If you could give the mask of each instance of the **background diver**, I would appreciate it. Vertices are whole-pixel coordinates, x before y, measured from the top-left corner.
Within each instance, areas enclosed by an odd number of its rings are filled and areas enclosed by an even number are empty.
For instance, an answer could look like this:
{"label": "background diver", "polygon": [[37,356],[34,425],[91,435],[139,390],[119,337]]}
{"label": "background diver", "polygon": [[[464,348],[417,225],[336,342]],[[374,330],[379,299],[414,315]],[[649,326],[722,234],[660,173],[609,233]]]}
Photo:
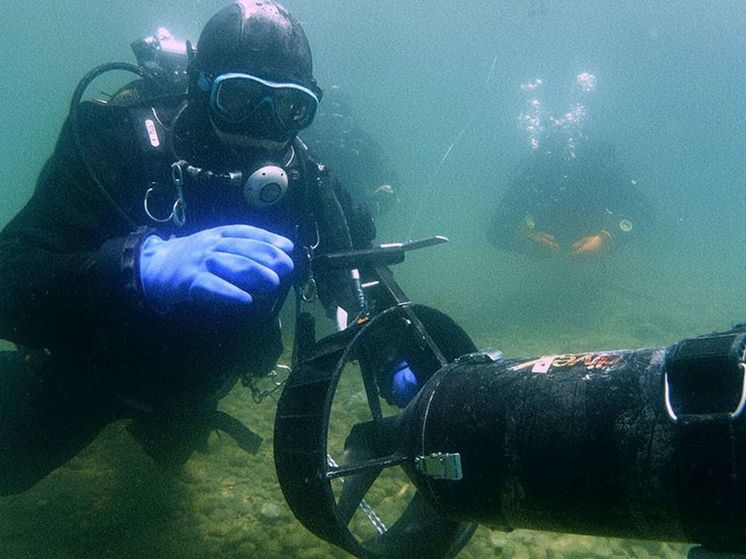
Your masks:
{"label": "background diver", "polygon": [[589,72],[581,72],[574,77],[569,94],[570,105],[560,113],[551,112],[544,101],[544,81],[540,78],[519,85],[526,102],[517,120],[520,129],[525,133],[532,152],[525,162],[517,169],[492,218],[487,236],[491,244],[497,247],[540,256],[563,254],[577,257],[603,253],[638,236],[652,224],[652,213],[649,203],[638,187],[637,181],[629,177],[612,144],[591,138],[586,132],[588,99],[597,89],[597,77]]}
{"label": "background diver", "polygon": [[397,204],[400,180],[394,165],[375,138],[361,127],[353,111],[347,95],[340,85],[333,85],[325,89],[324,103],[320,106],[313,124],[302,132],[301,137],[315,155],[328,164],[335,175],[350,192],[353,199],[368,206],[375,215],[388,213]]}
{"label": "background diver", "polygon": [[560,254],[583,256],[603,253],[638,236],[651,226],[652,216],[650,206],[635,181],[627,177],[612,145],[602,142],[592,142],[583,137],[573,143],[573,152],[568,152],[564,136],[557,135],[535,150],[516,174],[494,213],[488,232],[488,239],[495,247],[542,256]]}

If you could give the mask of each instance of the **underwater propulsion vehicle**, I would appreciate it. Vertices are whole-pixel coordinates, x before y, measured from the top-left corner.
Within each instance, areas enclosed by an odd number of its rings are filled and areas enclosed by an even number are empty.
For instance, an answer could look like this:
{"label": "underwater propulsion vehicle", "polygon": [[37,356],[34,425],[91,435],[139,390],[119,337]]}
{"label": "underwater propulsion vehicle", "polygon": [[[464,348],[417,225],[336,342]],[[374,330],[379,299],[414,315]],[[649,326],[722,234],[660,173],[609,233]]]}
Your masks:
{"label": "underwater propulsion vehicle", "polygon": [[[688,557],[746,557],[746,525],[746,379],[744,373],[746,325],[662,347],[506,359],[496,351],[477,351],[468,334],[443,312],[408,301],[387,266],[402,261],[406,250],[437,243],[437,239],[318,257],[311,266],[320,269],[358,268],[365,279],[362,286],[375,304],[347,328],[316,341],[312,317],[298,314],[295,365],[278,403],[274,444],[276,470],[284,496],[297,519],[315,535],[361,558],[452,557],[467,543],[478,524],[505,531],[515,528],[694,543]],[[418,380],[419,391],[404,409],[390,403],[390,365],[405,358]]]}

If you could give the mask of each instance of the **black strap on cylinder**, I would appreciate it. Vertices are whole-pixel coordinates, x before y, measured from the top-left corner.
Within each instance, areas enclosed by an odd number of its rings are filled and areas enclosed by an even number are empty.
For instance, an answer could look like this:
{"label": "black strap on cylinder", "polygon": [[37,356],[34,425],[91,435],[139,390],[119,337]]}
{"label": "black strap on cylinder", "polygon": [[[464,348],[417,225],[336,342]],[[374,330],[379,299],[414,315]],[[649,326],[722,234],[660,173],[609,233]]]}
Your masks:
{"label": "black strap on cylinder", "polygon": [[706,421],[721,414],[740,414],[743,408],[744,390],[744,352],[746,348],[746,332],[731,332],[684,340],[671,347],[667,352],[665,368],[666,374],[666,403],[669,414],[675,421]]}
{"label": "black strap on cylinder", "polygon": [[665,403],[669,415],[678,427],[679,475],[679,499],[683,525],[689,539],[702,544],[709,550],[723,552],[743,552],[746,545],[746,484],[742,478],[746,473],[746,430],[742,413],[746,396],[746,379],[744,375],[744,353],[746,349],[746,332],[729,332],[684,340],[673,346],[667,351],[664,378]]}

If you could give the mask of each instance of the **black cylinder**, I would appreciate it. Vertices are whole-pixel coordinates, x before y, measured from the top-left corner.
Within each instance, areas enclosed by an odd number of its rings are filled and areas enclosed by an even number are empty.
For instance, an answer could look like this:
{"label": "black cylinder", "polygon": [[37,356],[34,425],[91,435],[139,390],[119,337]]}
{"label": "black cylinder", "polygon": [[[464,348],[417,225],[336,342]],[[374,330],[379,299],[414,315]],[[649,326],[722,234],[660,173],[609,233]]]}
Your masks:
{"label": "black cylinder", "polygon": [[[675,420],[666,404],[665,357],[670,348],[652,348],[475,363],[464,358],[436,372],[407,410],[404,419],[408,433],[406,453],[423,459],[438,453],[458,453],[463,479],[439,479],[417,469],[412,473],[419,490],[446,518],[475,522],[502,529],[521,528],[630,538],[696,542],[720,551],[746,551],[745,433],[742,418],[726,412],[697,417],[692,421]],[[712,370],[713,382],[717,382],[718,371]]]}

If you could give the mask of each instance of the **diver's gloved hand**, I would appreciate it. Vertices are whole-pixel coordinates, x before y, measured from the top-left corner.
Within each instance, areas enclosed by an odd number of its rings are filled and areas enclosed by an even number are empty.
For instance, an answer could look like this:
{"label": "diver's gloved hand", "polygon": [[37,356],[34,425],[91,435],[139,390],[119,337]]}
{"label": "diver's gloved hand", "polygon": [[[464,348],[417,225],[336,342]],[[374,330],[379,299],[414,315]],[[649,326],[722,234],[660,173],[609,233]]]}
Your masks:
{"label": "diver's gloved hand", "polygon": [[400,407],[404,407],[412,400],[419,390],[419,387],[417,379],[406,360],[402,360],[394,365],[394,372],[391,382],[392,403]]}
{"label": "diver's gloved hand", "polygon": [[552,234],[546,232],[533,230],[526,233],[526,237],[547,253],[554,253],[559,251],[560,247],[555,238]]}
{"label": "diver's gloved hand", "polygon": [[185,237],[164,240],[154,234],[146,238],[140,247],[139,274],[146,300],[157,310],[166,312],[179,303],[186,301],[206,301],[231,303],[248,305],[252,303],[256,294],[269,293],[277,289],[281,279],[292,271],[294,266],[290,256],[294,244],[288,239],[265,230],[247,225],[229,225],[204,230]]}
{"label": "diver's gloved hand", "polygon": [[603,228],[597,234],[583,237],[575,241],[572,245],[572,255],[577,256],[598,253],[610,245],[612,238],[611,234]]}

